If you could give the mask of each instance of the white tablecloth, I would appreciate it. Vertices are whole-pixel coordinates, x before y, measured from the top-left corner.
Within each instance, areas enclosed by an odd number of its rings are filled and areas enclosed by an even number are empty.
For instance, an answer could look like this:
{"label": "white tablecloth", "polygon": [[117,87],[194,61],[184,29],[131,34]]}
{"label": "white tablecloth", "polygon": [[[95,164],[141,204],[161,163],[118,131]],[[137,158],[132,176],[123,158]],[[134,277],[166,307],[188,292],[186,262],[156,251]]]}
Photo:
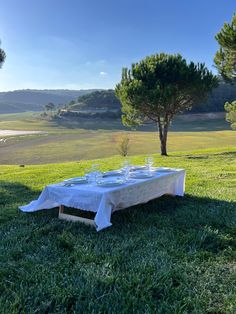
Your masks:
{"label": "white tablecloth", "polygon": [[107,187],[93,186],[86,184],[75,185],[69,187],[56,184],[49,185],[45,187],[37,200],[33,201],[27,205],[18,207],[24,212],[30,212],[57,207],[61,205],[81,209],[87,211],[91,211],[96,213],[94,221],[96,226],[97,232],[112,225],[110,220],[112,212],[138,204],[147,202],[151,200],[159,197],[165,194],[169,194],[183,196],[185,187],[185,171],[182,169],[175,169],[171,172],[167,172],[155,173],[154,177],[146,179],[132,179],[128,182],[126,184],[114,187]]}

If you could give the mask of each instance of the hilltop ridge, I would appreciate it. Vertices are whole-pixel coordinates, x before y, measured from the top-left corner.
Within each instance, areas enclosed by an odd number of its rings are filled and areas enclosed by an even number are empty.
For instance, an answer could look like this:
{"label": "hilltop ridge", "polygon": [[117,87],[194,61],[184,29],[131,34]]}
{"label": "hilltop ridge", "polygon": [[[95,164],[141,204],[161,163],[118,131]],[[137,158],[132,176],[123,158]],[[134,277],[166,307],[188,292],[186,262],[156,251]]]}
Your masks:
{"label": "hilltop ridge", "polygon": [[43,90],[33,89],[26,89],[22,90],[17,90],[4,92],[0,92],[0,114],[9,113],[14,113],[28,111],[41,111],[44,109],[44,105],[48,103],[48,102],[52,102],[57,105],[64,105],[73,100],[81,96],[98,90],[99,89],[84,89],[78,90],[56,89],[48,89]]}
{"label": "hilltop ridge", "polygon": [[[47,103],[51,102],[60,107],[71,111],[78,110],[94,110],[103,109],[120,110],[121,105],[118,99],[115,97],[114,90],[110,89],[82,89],[78,90],[60,89],[26,89],[22,90],[17,90],[5,92],[0,92],[0,114],[24,112],[29,111],[42,111]],[[226,101],[230,102],[236,98],[236,85],[227,84],[223,82],[221,82],[218,87],[213,90],[204,103],[194,107],[191,111],[192,113],[205,112],[217,112],[224,111],[224,104]]]}

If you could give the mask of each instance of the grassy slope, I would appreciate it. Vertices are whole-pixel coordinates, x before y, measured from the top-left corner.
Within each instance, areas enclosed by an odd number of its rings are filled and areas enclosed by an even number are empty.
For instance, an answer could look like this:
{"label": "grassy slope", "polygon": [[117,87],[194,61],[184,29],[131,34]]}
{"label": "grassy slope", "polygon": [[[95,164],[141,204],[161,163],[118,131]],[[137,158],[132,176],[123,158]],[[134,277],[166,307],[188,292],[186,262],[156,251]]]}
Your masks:
{"label": "grassy slope", "polygon": [[[184,154],[175,154],[171,157],[164,158],[154,155],[156,165],[165,165],[175,167],[182,167],[187,170],[186,193],[184,198],[163,197],[147,204],[117,212],[112,217],[113,226],[99,233],[87,226],[60,221],[56,218],[57,210],[51,210],[40,213],[24,214],[17,210],[18,206],[37,197],[44,185],[69,177],[82,174],[90,165],[90,161],[85,162],[49,165],[29,166],[22,168],[15,166],[1,166],[0,206],[0,303],[1,313],[163,313],[233,313],[236,306],[235,282],[236,218],[236,148],[230,152],[219,153],[215,150]],[[99,162],[103,170],[119,167],[122,158],[109,158]],[[138,164],[143,162],[144,156],[132,157],[132,162]]]}
{"label": "grassy slope", "polygon": [[[50,132],[46,135],[28,136],[20,136],[8,138],[6,143],[0,142],[0,164],[32,164],[58,162],[98,158],[117,155],[117,142],[124,132],[128,132],[131,139],[130,144],[130,155],[146,154],[154,153],[159,151],[159,144],[158,135],[153,127],[145,128],[132,132],[122,127],[120,122],[111,120],[107,121],[84,121],[74,124],[70,121],[61,125],[54,123],[35,119],[38,114],[27,113],[19,115],[1,115],[0,129],[31,130],[41,130]],[[231,147],[236,145],[236,132],[229,129],[229,125],[223,119],[211,120],[184,121],[177,119],[173,125],[168,140],[168,148],[170,152],[192,150],[207,148],[222,147]]]}

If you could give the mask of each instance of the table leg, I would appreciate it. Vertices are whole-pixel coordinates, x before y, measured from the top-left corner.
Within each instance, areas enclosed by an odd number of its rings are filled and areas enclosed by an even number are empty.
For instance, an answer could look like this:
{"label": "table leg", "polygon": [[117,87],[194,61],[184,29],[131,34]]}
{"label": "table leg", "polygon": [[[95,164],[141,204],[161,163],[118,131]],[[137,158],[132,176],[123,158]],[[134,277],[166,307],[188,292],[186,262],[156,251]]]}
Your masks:
{"label": "table leg", "polygon": [[59,208],[59,214],[64,212],[64,205],[60,205]]}

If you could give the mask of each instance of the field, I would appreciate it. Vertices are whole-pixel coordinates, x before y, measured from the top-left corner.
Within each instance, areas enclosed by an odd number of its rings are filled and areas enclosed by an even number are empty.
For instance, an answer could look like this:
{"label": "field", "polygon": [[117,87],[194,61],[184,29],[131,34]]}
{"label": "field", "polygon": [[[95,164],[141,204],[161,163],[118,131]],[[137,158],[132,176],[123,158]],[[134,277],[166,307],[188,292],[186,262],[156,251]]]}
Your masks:
{"label": "field", "polygon": [[[93,161],[85,161],[60,164],[26,166],[22,168],[18,166],[1,166],[0,204],[0,305],[2,314],[15,313],[174,313],[235,313],[236,303],[235,274],[236,264],[236,153],[236,149],[200,151],[196,153],[172,153],[168,159],[154,154],[155,165],[162,165],[185,168],[187,172],[186,194],[183,198],[166,196],[142,205],[114,213],[112,217],[113,226],[98,233],[93,229],[80,224],[61,221],[57,220],[57,209],[31,214],[20,213],[17,208],[37,197],[45,184],[56,182],[71,176],[83,174]],[[122,157],[112,157],[98,161],[104,171],[120,167]],[[145,156],[130,157],[133,164],[142,164]]]}
{"label": "field", "polygon": [[[0,164],[37,164],[61,162],[76,161],[113,156],[118,154],[117,148],[119,139],[123,134],[127,134],[130,138],[130,148],[129,155],[151,154],[159,152],[159,141],[155,126],[143,127],[133,131],[122,126],[120,121],[106,120],[81,120],[77,123],[69,121],[65,121],[62,123],[44,121],[38,118],[38,113],[24,113],[18,114],[0,115],[0,129],[42,131],[48,134],[17,136],[8,136],[5,141],[0,141]],[[188,151],[211,148],[220,148],[224,147],[229,149],[236,146],[236,132],[231,130],[229,125],[222,116],[214,120],[208,119],[201,119],[198,115],[195,120],[190,118],[186,119],[179,117],[172,125],[168,140],[168,149],[171,155],[174,152]]]}

